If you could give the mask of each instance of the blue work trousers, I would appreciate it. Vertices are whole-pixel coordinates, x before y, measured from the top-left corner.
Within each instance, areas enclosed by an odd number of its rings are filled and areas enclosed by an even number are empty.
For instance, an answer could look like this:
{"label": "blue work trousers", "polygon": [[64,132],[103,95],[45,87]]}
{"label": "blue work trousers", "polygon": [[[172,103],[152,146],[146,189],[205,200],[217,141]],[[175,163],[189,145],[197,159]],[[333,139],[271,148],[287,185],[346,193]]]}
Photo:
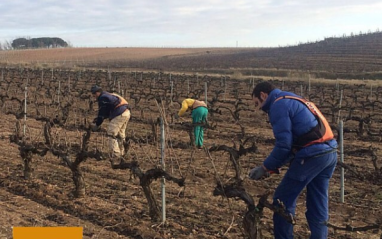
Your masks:
{"label": "blue work trousers", "polygon": [[[273,204],[278,206],[278,199],[285,205],[287,211],[293,215],[295,215],[296,203],[298,196],[305,187],[307,188],[306,195],[306,213],[305,213],[311,233],[310,239],[326,239],[328,235],[328,229],[325,223],[329,218],[328,207],[328,203],[329,199],[328,194],[329,181],[335,169],[337,161],[337,152],[331,152],[326,154],[307,159],[294,159],[281,182],[275,191],[273,199]],[[293,225],[289,223],[282,217],[276,213],[273,215],[274,227],[274,239],[293,239]]]}

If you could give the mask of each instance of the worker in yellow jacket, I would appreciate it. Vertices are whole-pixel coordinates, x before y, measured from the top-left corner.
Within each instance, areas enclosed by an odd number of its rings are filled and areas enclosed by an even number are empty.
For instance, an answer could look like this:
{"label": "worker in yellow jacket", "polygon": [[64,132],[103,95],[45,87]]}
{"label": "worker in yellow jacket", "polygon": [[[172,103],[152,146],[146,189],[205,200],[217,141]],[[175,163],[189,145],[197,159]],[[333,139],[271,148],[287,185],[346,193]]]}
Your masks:
{"label": "worker in yellow jacket", "polygon": [[[206,103],[203,101],[196,100],[194,99],[188,98],[182,101],[182,106],[177,115],[176,114],[176,118],[183,116],[185,112],[190,110],[192,111],[191,115],[193,124],[200,123],[206,123],[207,119],[208,111]],[[194,126],[195,146],[199,148],[201,148],[203,144],[203,137],[204,133],[203,128],[202,126]]]}

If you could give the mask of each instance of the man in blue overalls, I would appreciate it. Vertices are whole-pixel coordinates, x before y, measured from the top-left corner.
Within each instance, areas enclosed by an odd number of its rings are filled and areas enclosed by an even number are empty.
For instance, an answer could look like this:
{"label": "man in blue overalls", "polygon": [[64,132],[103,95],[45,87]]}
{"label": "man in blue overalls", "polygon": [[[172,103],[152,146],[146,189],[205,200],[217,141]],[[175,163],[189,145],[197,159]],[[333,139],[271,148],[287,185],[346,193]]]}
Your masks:
{"label": "man in blue overalls", "polygon": [[[295,215],[296,201],[302,190],[306,187],[306,216],[311,233],[310,239],[326,239],[328,235],[328,230],[325,222],[329,220],[328,209],[328,192],[329,182],[335,168],[337,160],[337,143],[325,118],[313,103],[308,102],[297,95],[277,89],[270,82],[260,82],[253,90],[252,97],[256,105],[268,114],[276,141],[273,149],[269,156],[264,160],[263,165],[253,168],[248,176],[255,181],[269,176],[271,172],[278,172],[279,168],[290,162],[289,168],[281,182],[276,189],[273,198],[273,204],[278,206],[278,201],[282,202],[289,213]],[[273,216],[275,239],[293,239],[293,225],[289,223],[281,216],[276,213]]]}

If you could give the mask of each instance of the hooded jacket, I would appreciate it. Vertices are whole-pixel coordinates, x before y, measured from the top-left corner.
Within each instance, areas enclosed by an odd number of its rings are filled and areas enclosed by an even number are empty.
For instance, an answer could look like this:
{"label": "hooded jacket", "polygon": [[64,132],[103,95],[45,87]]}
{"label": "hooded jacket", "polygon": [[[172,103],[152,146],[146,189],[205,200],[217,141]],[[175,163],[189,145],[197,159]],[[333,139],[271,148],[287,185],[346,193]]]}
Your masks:
{"label": "hooded jacket", "polygon": [[96,126],[100,126],[105,118],[109,118],[111,120],[116,117],[120,115],[128,109],[129,109],[129,106],[126,100],[126,104],[121,104],[121,98],[116,95],[105,91],[103,91],[99,96],[97,99],[99,108],[98,115],[96,121]]}
{"label": "hooded jacket", "polygon": [[276,141],[273,149],[269,156],[264,160],[264,166],[269,170],[275,170],[287,163],[293,158],[298,159],[306,159],[313,158],[316,156],[335,151],[337,147],[337,143],[335,139],[330,140],[324,143],[318,143],[303,148],[299,150],[294,154],[292,150],[295,142],[297,142],[298,137],[308,132],[318,124],[317,120],[310,110],[300,101],[292,99],[282,99],[275,102],[276,99],[283,96],[292,96],[301,98],[301,97],[290,92],[281,91],[280,89],[274,89],[268,96],[262,108],[268,115]]}
{"label": "hooded jacket", "polygon": [[178,113],[178,116],[182,116],[184,113],[190,109],[192,110],[199,107],[207,107],[206,103],[203,101],[196,100],[194,99],[188,98],[182,101],[182,106]]}

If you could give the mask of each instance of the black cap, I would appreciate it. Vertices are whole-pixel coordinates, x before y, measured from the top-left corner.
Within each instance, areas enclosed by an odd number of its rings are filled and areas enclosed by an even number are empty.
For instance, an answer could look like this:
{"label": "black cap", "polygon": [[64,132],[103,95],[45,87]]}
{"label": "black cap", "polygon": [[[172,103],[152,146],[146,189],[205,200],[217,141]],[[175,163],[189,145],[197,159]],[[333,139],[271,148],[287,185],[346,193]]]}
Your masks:
{"label": "black cap", "polygon": [[91,87],[91,93],[94,94],[97,92],[102,92],[102,88],[96,85],[95,85]]}

